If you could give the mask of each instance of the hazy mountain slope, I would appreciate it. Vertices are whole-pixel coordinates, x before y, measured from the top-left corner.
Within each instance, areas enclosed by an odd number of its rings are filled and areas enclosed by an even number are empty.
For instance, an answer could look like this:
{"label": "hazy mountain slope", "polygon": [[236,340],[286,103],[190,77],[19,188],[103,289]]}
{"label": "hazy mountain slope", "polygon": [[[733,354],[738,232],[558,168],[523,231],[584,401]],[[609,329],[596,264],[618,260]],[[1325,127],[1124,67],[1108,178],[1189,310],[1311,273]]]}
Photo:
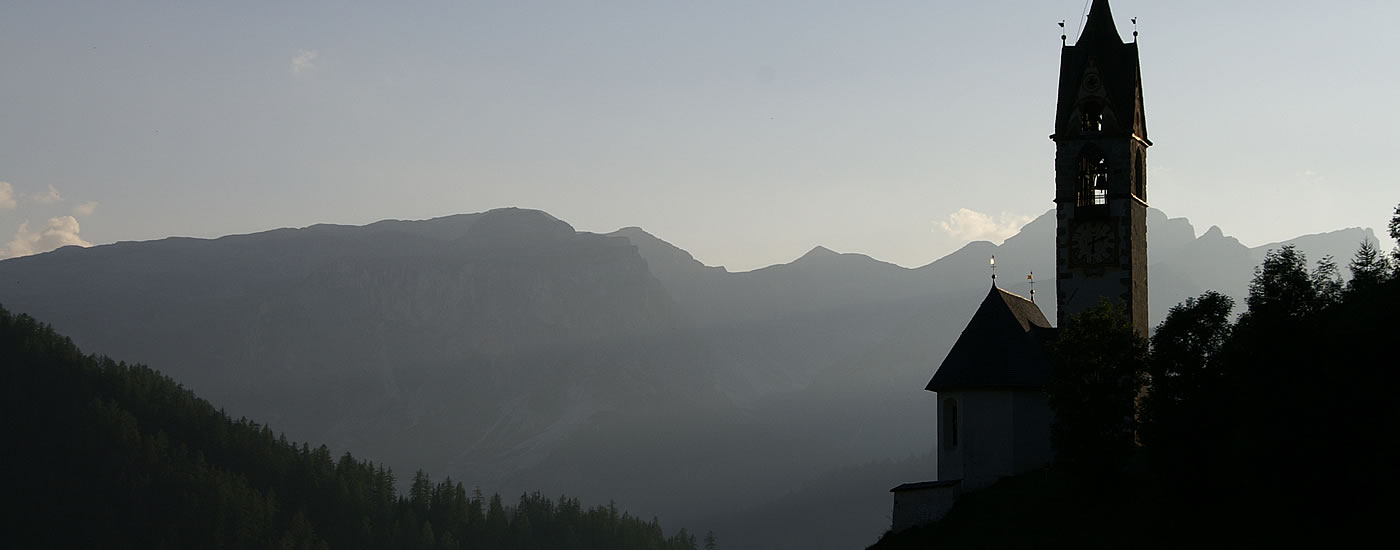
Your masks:
{"label": "hazy mountain slope", "polygon": [[747,548],[800,548],[804,550],[846,550],[863,548],[871,544],[889,527],[892,508],[892,497],[889,489],[901,481],[935,468],[930,454],[877,461],[831,470],[802,485],[790,487],[772,501],[722,518],[715,526],[717,533],[744,533],[743,538],[720,539],[721,547],[741,546]]}
{"label": "hazy mountain slope", "polygon": [[[916,270],[819,247],[793,262],[741,274],[703,265],[690,254],[636,227],[605,235],[582,233],[542,212],[508,209],[422,221],[386,221],[361,227],[317,226],[208,240],[180,238],[59,251],[0,262],[0,303],[52,323],[88,349],[149,363],[237,414],[262,419],[300,439],[321,440],[394,465],[412,464],[497,491],[535,489],[609,500],[685,522],[772,500],[841,467],[926,453],[932,444],[933,401],[923,387],[990,285],[988,257],[997,255],[1000,287],[1028,296],[1027,272],[1036,272],[1036,301],[1054,318],[1054,215],[1042,215],[1000,246],[978,241]],[[1154,323],[1176,302],[1213,287],[1240,298],[1265,247],[1249,249],[1215,228],[1198,237],[1188,221],[1150,213],[1152,306]],[[1370,230],[1349,229],[1298,240],[1311,259],[1332,253],[1343,263]],[[720,534],[743,549],[743,533]]]}
{"label": "hazy mountain slope", "polygon": [[[744,310],[751,302],[726,305],[732,295],[763,294],[753,288],[735,292],[734,287],[753,282],[691,261],[658,272],[664,286],[689,288],[689,300],[709,307],[707,314],[723,320],[726,306],[737,310],[727,331],[721,323],[704,332],[716,359],[719,379],[742,380],[748,393],[737,396],[770,431],[787,434],[802,446],[823,450],[809,461],[854,464],[928,452],[933,443],[934,399],[923,389],[990,285],[989,257],[997,255],[1000,286],[1029,296],[1028,272],[1037,273],[1036,298],[1049,317],[1054,318],[1054,212],[1037,218],[1000,246],[984,242],[971,243],[950,255],[913,270],[865,260],[865,266],[808,264],[808,280],[826,278],[828,289],[868,287],[864,293],[882,300],[851,307],[813,299],[799,314],[783,308],[770,308],[766,317]],[[1214,226],[1198,238],[1188,220],[1150,211],[1152,315],[1156,324],[1175,303],[1214,288],[1242,300],[1255,267],[1266,251],[1283,243],[1249,249]],[[1313,259],[1328,254],[1347,258],[1362,239],[1374,239],[1369,230],[1351,229],[1302,238],[1295,242]],[[777,362],[787,378],[763,378],[755,374],[766,361]],[[760,272],[771,279],[761,284],[782,287],[783,270],[769,268]],[[831,539],[838,526],[808,540],[812,545]],[[792,503],[778,498],[766,510],[782,510]],[[925,473],[897,481],[916,481],[933,477],[931,466]],[[860,262],[860,256],[846,255],[847,261]],[[648,247],[638,247],[651,262]],[[797,261],[782,268],[802,267]]]}
{"label": "hazy mountain slope", "polygon": [[209,240],[177,239],[76,249],[0,262],[0,301],[50,322],[87,348],[152,364],[237,414],[262,418],[299,439],[322,440],[395,465],[416,464],[491,487],[546,461],[563,443],[607,411],[626,416],[679,407],[708,412],[724,405],[710,381],[703,348],[687,333],[686,321],[627,240],[581,233],[543,213],[510,209],[428,222],[384,222],[360,228],[323,226]]}
{"label": "hazy mountain slope", "polygon": [[[699,326],[715,358],[720,389],[747,407],[773,395],[800,390],[837,363],[850,362],[904,329],[904,325],[919,316],[942,316],[927,331],[955,324],[958,328],[950,335],[935,334],[926,338],[938,344],[920,349],[930,355],[918,369],[932,371],[990,283],[989,257],[997,255],[999,286],[1026,296],[1033,290],[1026,274],[1036,273],[1035,297],[1049,318],[1055,319],[1054,211],[1038,217],[1000,246],[985,242],[974,242],[943,258],[916,269],[907,269],[855,254],[838,254],[820,247],[794,262],[737,274],[701,264],[689,254],[635,227],[612,233],[634,241],[658,278]],[[1161,320],[1171,306],[1213,288],[1242,300],[1253,271],[1267,250],[1285,243],[1248,248],[1214,227],[1199,237],[1185,218],[1169,218],[1159,211],[1149,210],[1151,311],[1153,325]],[[1354,228],[1291,240],[1313,259],[1332,253],[1343,264],[1363,238],[1375,241],[1371,231]]]}
{"label": "hazy mountain slope", "polygon": [[704,266],[687,253],[637,228],[625,228],[609,235],[623,236],[635,243],[657,277],[692,319],[715,360],[717,387],[746,409],[772,394],[799,390],[809,384],[813,375],[842,354],[856,352],[882,341],[919,307],[906,299],[913,295],[934,295],[938,286],[934,280],[901,267],[857,254],[840,254],[819,246],[795,261],[748,272],[730,273],[721,268]]}

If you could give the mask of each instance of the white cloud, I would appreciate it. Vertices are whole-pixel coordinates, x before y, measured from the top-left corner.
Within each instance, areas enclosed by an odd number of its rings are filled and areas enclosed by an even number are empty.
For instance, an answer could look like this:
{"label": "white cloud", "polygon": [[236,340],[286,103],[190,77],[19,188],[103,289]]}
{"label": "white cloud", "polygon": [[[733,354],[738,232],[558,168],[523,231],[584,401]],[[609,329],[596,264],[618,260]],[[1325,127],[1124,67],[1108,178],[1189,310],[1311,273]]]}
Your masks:
{"label": "white cloud", "polygon": [[15,209],[17,206],[14,190],[12,185],[4,181],[0,181],[0,209]]}
{"label": "white cloud", "polygon": [[49,185],[45,191],[40,193],[28,195],[28,198],[40,204],[51,204],[59,202],[63,200],[62,197],[58,191],[53,185]]}
{"label": "white cloud", "polygon": [[20,257],[49,251],[67,245],[91,246],[91,243],[84,240],[79,236],[79,222],[72,216],[61,216],[48,219],[45,229],[30,231],[28,222],[22,223],[14,238],[0,253],[0,258]]}
{"label": "white cloud", "polygon": [[314,50],[301,50],[291,59],[291,69],[294,74],[300,74],[304,72],[312,70],[316,67],[316,60],[318,56],[318,52]]}
{"label": "white cloud", "polygon": [[1004,212],[997,219],[991,215],[963,208],[950,215],[947,220],[938,223],[944,232],[957,239],[965,241],[987,240],[999,243],[1007,238],[1016,234],[1022,226],[1032,221],[1033,217],[1016,215]]}
{"label": "white cloud", "polygon": [[98,202],[94,201],[88,201],[74,206],[73,213],[78,216],[89,216],[93,214],[98,206]]}

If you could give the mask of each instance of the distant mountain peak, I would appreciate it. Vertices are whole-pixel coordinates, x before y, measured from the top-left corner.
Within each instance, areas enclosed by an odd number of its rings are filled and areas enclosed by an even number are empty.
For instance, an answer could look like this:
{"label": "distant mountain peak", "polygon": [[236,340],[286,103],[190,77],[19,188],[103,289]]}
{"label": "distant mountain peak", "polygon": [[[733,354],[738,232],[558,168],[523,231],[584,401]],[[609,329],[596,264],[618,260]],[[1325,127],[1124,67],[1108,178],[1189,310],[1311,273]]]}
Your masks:
{"label": "distant mountain peak", "polygon": [[691,256],[688,252],[652,234],[640,227],[636,226],[627,226],[606,235],[611,236],[617,236],[627,238],[632,241],[634,245],[640,246],[656,246],[668,249],[672,249],[689,257]]}
{"label": "distant mountain peak", "polygon": [[754,272],[764,272],[776,269],[780,271],[790,268],[802,270],[812,270],[825,271],[833,269],[838,271],[851,270],[849,269],[905,272],[909,270],[900,266],[879,260],[865,254],[837,252],[823,246],[816,246],[797,259],[787,264],[779,264],[760,269]]}
{"label": "distant mountain peak", "polygon": [[627,226],[605,235],[612,237],[620,237],[628,239],[650,266],[653,272],[688,271],[700,270],[726,272],[725,268],[707,266],[698,260],[689,252],[666,241],[636,226]]}
{"label": "distant mountain peak", "polygon": [[577,234],[571,225],[543,211],[511,207],[495,209],[482,213],[473,223],[467,235],[468,239],[508,243],[562,240]]}
{"label": "distant mountain peak", "polygon": [[870,263],[875,264],[887,264],[866,255],[857,253],[843,253],[818,245],[788,265],[827,265],[835,263],[841,265],[853,265]]}
{"label": "distant mountain peak", "polygon": [[542,210],[513,207],[494,208],[480,214],[482,218],[488,220],[500,220],[504,219],[523,220],[535,223],[566,226],[572,231],[572,226]]}

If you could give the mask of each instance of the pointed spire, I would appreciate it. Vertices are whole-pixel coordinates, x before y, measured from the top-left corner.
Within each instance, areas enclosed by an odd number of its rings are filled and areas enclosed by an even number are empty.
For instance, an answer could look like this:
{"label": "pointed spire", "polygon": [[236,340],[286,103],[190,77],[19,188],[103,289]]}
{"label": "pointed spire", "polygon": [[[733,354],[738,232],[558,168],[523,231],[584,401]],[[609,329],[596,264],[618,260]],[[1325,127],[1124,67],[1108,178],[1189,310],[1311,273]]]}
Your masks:
{"label": "pointed spire", "polygon": [[1088,43],[1111,40],[1115,43],[1122,43],[1121,36],[1116,27],[1108,0],[1093,0],[1085,25],[1077,43]]}

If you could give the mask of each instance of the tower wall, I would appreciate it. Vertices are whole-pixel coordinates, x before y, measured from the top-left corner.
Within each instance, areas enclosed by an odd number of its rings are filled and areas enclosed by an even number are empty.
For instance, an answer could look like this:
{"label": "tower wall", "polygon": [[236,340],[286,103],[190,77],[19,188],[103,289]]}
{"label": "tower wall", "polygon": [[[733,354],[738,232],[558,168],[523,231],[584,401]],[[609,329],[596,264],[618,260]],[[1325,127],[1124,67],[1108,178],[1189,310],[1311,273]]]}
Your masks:
{"label": "tower wall", "polygon": [[1056,127],[1055,197],[1057,217],[1056,247],[1057,325],[1066,326],[1070,318],[1106,300],[1121,303],[1135,328],[1142,336],[1148,335],[1147,200],[1147,137],[1136,43],[1123,43],[1117,33],[1106,2],[1096,2],[1084,34],[1075,45],[1062,48]]}

